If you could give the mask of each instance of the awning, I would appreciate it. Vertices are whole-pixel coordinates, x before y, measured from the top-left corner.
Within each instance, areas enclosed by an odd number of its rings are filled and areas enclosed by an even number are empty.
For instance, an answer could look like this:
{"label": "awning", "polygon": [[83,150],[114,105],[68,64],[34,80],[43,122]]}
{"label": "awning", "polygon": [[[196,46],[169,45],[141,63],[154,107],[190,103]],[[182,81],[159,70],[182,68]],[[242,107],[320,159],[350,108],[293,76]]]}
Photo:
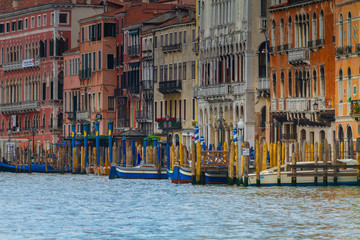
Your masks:
{"label": "awning", "polygon": [[129,33],[131,35],[138,35],[138,31],[139,33],[138,29],[134,30],[130,30]]}

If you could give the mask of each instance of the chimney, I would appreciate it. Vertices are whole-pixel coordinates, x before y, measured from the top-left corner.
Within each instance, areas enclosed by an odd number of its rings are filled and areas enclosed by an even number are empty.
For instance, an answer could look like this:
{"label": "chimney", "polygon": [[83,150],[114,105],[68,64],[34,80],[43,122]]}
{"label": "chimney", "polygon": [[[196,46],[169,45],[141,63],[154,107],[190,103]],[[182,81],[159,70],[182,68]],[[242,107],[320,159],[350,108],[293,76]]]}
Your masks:
{"label": "chimney", "polygon": [[12,0],[12,6],[15,8],[19,6],[19,1],[21,0]]}

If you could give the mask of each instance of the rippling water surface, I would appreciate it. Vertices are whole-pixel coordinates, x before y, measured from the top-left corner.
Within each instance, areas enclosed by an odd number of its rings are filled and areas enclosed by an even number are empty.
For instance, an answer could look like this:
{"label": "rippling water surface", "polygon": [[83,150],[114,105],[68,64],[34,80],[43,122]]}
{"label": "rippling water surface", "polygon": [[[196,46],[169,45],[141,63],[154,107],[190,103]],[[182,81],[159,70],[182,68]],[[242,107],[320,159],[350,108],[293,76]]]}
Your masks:
{"label": "rippling water surface", "polygon": [[285,239],[360,239],[360,187],[298,187],[244,188],[224,186],[192,186],[191,184],[181,185],[172,184],[166,180],[125,180],[119,179],[111,180],[99,176],[77,175],[13,174],[0,173],[0,239],[18,239],[22,238],[33,239]]}

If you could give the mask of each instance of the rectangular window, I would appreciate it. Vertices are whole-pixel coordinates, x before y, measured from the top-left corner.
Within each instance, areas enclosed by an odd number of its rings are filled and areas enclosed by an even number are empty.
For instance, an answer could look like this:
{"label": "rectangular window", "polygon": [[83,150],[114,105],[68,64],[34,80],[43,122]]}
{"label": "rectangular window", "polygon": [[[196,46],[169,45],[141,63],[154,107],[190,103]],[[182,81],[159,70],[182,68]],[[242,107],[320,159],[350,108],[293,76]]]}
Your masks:
{"label": "rectangular window", "polygon": [[187,79],[186,70],[186,62],[184,62],[183,65],[183,80],[186,80]]}
{"label": "rectangular window", "polygon": [[114,97],[112,96],[108,96],[108,111],[114,111]]}
{"label": "rectangular window", "polygon": [[38,15],[37,18],[37,27],[41,27],[41,15]]}
{"label": "rectangular window", "polygon": [[157,70],[157,66],[154,67],[153,78],[154,82],[157,82],[157,76],[158,78],[157,73],[158,75]]}
{"label": "rectangular window", "polygon": [[110,69],[114,69],[114,54],[107,54],[107,69],[112,70]]}
{"label": "rectangular window", "polygon": [[195,79],[195,61],[193,61],[192,64],[192,79]]}
{"label": "rectangular window", "polygon": [[183,120],[185,121],[186,119],[186,99],[183,100],[184,108],[183,107],[184,111],[184,116]]}
{"label": "rectangular window", "polygon": [[98,70],[101,70],[101,51],[98,51]]}
{"label": "rectangular window", "polygon": [[17,29],[17,25],[16,21],[12,21],[11,26],[12,33],[13,31],[14,33]]}
{"label": "rectangular window", "polygon": [[68,22],[68,13],[60,13],[59,16],[59,23],[62,24],[67,24]]}
{"label": "rectangular window", "polygon": [[163,82],[163,78],[164,80],[163,75],[163,65],[161,65],[160,68],[160,82]]}
{"label": "rectangular window", "polygon": [[101,111],[101,92],[98,92],[98,96],[97,109],[99,111]]}
{"label": "rectangular window", "polygon": [[115,32],[116,34],[115,27],[116,29],[116,24],[114,23],[104,23],[104,37],[114,37],[116,36]]}
{"label": "rectangular window", "polygon": [[27,30],[28,28],[28,18],[25,18],[25,24],[24,29]]}
{"label": "rectangular window", "polygon": [[23,30],[23,20],[19,20],[18,23],[18,30]]}
{"label": "rectangular window", "polygon": [[85,29],[83,26],[81,29],[81,41],[84,42],[85,40]]}
{"label": "rectangular window", "polygon": [[183,42],[185,45],[186,41],[186,31],[184,31],[183,34]]}
{"label": "rectangular window", "polygon": [[4,33],[5,31],[5,26],[2,22],[2,24],[0,24],[0,34]]}
{"label": "rectangular window", "polygon": [[96,52],[93,52],[93,65],[92,70],[95,71],[96,71]]}
{"label": "rectangular window", "polygon": [[35,26],[35,18],[33,15],[31,18],[31,28],[34,28]]}
{"label": "rectangular window", "polygon": [[178,77],[179,75],[178,79],[181,80],[182,80],[182,65],[180,62],[179,64],[178,68],[179,66]]}
{"label": "rectangular window", "polygon": [[169,81],[171,81],[173,76],[172,74],[173,74],[172,70],[173,70],[172,64],[169,64]]}
{"label": "rectangular window", "polygon": [[192,42],[195,42],[196,40],[196,34],[195,29],[192,29]]}
{"label": "rectangular window", "polygon": [[51,25],[54,25],[54,13],[51,13],[50,22]]}
{"label": "rectangular window", "polygon": [[175,62],[174,67],[174,75],[173,80],[177,80],[177,65]]}
{"label": "rectangular window", "polygon": [[45,13],[43,16],[43,26],[46,26],[47,24],[47,16]]}
{"label": "rectangular window", "polygon": [[168,67],[166,64],[164,67],[164,81],[168,81],[168,76],[167,78],[168,70],[167,72],[168,68]]}
{"label": "rectangular window", "polygon": [[158,116],[157,109],[158,111],[157,106],[157,102],[154,103],[155,113],[155,119],[159,118],[156,116]]}

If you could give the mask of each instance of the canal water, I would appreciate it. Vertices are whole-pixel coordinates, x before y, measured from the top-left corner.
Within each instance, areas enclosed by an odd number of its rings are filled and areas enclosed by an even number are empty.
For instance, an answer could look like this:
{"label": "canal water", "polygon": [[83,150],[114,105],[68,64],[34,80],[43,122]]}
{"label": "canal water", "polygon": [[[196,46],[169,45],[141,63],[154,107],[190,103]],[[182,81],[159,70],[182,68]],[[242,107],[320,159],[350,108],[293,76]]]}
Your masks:
{"label": "canal water", "polygon": [[110,180],[105,177],[84,175],[16,174],[0,173],[0,239],[168,239],[338,239],[360,239],[360,187],[282,187],[244,188],[225,186],[193,186],[189,184],[180,185],[172,184],[166,180],[126,180],[120,179]]}

